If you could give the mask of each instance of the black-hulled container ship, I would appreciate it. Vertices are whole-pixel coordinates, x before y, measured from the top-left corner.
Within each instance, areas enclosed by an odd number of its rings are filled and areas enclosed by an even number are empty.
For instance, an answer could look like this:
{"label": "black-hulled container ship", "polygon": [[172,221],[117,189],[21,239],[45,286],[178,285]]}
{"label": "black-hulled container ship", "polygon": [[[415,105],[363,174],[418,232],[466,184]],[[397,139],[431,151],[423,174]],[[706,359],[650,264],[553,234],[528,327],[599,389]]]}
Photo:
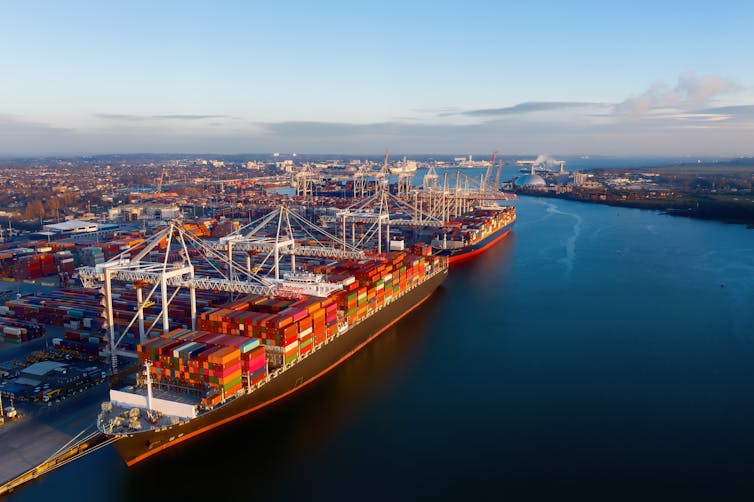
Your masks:
{"label": "black-hulled container ship", "polygon": [[449,222],[435,234],[431,242],[431,246],[437,255],[447,257],[450,264],[459,263],[474,257],[486,251],[508,236],[516,219],[516,208],[512,206],[488,206],[475,209],[458,219]]}
{"label": "black-hulled container ship", "polygon": [[113,444],[127,464],[131,466],[157,453],[245,415],[249,415],[298,391],[339,365],[428,299],[448,275],[447,258],[429,255],[429,247],[415,249],[416,253],[394,253],[387,259],[337,263],[324,268],[306,278],[289,278],[299,282],[299,291],[306,290],[304,282],[336,284],[339,288],[325,297],[306,295],[285,298],[250,295],[218,309],[203,313],[196,330],[178,329],[146,341],[138,347],[139,358],[146,368],[136,385],[111,390],[109,402],[103,403],[97,426],[107,436],[118,438]]}

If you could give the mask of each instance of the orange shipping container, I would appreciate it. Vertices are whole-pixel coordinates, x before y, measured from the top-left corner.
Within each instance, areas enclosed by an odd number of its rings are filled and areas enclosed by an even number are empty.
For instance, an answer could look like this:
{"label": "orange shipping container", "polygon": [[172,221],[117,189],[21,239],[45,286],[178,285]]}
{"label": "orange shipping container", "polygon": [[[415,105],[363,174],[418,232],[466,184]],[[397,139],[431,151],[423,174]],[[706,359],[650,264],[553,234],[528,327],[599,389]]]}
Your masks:
{"label": "orange shipping container", "polygon": [[227,365],[236,359],[240,360],[240,350],[235,347],[225,347],[211,354],[207,360],[211,363],[218,364]]}

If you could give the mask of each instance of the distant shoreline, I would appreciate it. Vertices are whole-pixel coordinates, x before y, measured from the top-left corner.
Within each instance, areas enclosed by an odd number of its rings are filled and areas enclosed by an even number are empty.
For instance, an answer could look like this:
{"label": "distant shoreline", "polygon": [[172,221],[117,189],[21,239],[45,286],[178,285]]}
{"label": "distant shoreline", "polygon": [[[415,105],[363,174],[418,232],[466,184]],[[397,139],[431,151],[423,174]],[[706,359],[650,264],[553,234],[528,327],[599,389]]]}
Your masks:
{"label": "distant shoreline", "polygon": [[571,192],[556,193],[551,191],[518,189],[516,193],[520,196],[551,198],[609,206],[658,211],[663,214],[731,224],[741,224],[750,229],[754,229],[754,204],[746,205],[734,204],[699,195],[689,194],[680,199],[655,199],[625,200],[618,198],[609,198],[604,200],[594,197],[589,197]]}

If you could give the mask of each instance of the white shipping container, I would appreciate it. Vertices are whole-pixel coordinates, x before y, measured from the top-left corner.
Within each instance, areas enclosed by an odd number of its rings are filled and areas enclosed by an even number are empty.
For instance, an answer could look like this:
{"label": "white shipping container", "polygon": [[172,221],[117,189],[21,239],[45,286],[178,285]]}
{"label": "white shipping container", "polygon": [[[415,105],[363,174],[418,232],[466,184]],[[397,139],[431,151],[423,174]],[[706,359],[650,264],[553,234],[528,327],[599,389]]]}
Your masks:
{"label": "white shipping container", "polygon": [[173,352],[173,357],[177,358],[181,355],[179,353],[184,350],[193,348],[200,345],[196,342],[189,342],[176,348]]}
{"label": "white shipping container", "polygon": [[299,333],[298,337],[299,339],[305,337],[310,334],[311,334],[313,330],[312,327],[310,327],[306,329]]}

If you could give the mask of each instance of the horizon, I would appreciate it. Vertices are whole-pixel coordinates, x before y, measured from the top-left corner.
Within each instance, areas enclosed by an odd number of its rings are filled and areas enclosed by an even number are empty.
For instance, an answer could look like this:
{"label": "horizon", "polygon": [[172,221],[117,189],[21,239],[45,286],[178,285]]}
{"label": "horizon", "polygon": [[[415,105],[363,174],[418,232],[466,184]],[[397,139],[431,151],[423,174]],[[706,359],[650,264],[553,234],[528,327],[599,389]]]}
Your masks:
{"label": "horizon", "polygon": [[305,151],[312,155],[361,155],[386,148],[408,155],[453,155],[457,152],[557,152],[561,156],[662,157],[754,157],[754,68],[745,64],[754,36],[747,23],[754,15],[754,5],[726,1],[703,7],[673,1],[659,5],[647,1],[607,5],[591,1],[504,6],[493,2],[381,3],[377,5],[350,5],[335,1],[312,5],[302,2],[268,5],[182,3],[178,6],[138,2],[104,7],[97,2],[78,1],[62,4],[50,1],[33,4],[16,3],[6,7],[7,28],[0,33],[0,42],[15,49],[2,57],[6,78],[0,81],[0,157],[71,157],[176,151],[188,154],[244,155],[250,152]]}
{"label": "horizon", "polygon": [[[174,160],[180,157],[208,160],[219,160],[225,157],[233,157],[245,160],[252,160],[266,158],[294,159],[301,158],[346,158],[354,160],[363,159],[374,159],[383,161],[385,152],[362,153],[336,153],[330,152],[322,153],[300,152],[253,152],[231,153],[209,152],[112,152],[97,154],[47,155],[29,155],[7,156],[0,155],[0,162],[14,162],[91,159],[126,157],[142,158],[146,159],[164,157]],[[754,160],[754,156],[679,155],[603,155],[544,153],[503,153],[496,151],[497,160],[511,159],[516,160],[528,160],[540,157],[574,160],[595,160],[672,161],[729,162],[739,160]],[[440,153],[409,153],[397,152],[389,155],[389,162],[395,162],[405,157],[410,160],[448,159],[471,156],[474,161],[489,162],[491,152],[476,153],[472,152]]]}

